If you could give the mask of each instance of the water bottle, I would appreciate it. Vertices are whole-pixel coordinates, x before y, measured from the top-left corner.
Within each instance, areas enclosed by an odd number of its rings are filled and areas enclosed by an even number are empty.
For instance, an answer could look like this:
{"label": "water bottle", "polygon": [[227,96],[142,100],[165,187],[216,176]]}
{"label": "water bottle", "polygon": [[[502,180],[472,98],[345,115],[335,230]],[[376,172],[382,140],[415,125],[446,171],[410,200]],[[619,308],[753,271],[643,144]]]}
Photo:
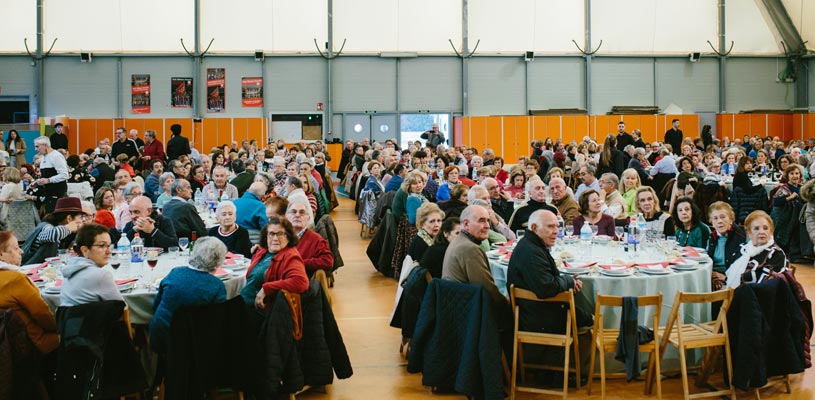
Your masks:
{"label": "water bottle", "polygon": [[592,230],[589,224],[589,223],[584,221],[584,222],[580,230],[580,239],[583,241],[591,241],[592,235]]}
{"label": "water bottle", "polygon": [[130,253],[131,248],[131,244],[127,237],[127,236],[123,231],[121,237],[117,243],[117,251],[121,254],[125,254]]}
{"label": "water bottle", "polygon": [[194,200],[196,208],[200,210],[203,206],[203,195],[200,188],[197,188],[194,195]]}
{"label": "water bottle", "polygon": [[130,244],[131,254],[131,264],[139,264],[143,262],[144,256],[144,242],[140,237],[139,233],[136,233],[133,240]]}
{"label": "water bottle", "polygon": [[224,191],[223,190],[220,197],[220,201],[223,202],[230,200],[226,192]]}
{"label": "water bottle", "polygon": [[557,214],[558,227],[557,238],[561,240],[564,236],[564,230],[565,224],[564,220],[561,215],[559,211]]}
{"label": "water bottle", "polygon": [[637,214],[636,218],[640,234],[644,234],[646,230],[647,226],[647,222],[643,214],[641,212]]}
{"label": "water bottle", "polygon": [[640,242],[640,228],[637,222],[637,218],[632,216],[628,229],[628,242],[630,250],[636,252],[637,250],[637,246]]}

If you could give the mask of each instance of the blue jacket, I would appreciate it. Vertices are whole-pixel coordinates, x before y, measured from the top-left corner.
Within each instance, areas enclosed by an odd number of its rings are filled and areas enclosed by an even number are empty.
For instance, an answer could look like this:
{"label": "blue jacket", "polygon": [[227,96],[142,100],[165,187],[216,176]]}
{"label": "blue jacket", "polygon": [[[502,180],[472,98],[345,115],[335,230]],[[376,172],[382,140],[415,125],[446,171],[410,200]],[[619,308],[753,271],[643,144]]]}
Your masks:
{"label": "blue jacket", "polygon": [[404,179],[400,176],[398,175],[394,175],[388,182],[385,187],[385,192],[393,191],[397,191],[401,186],[402,183]]}
{"label": "blue jacket", "polygon": [[449,200],[450,198],[450,187],[448,182],[446,181],[445,181],[441,184],[440,184],[436,193],[436,200],[437,202]]}
{"label": "blue jacket", "polygon": [[455,391],[479,399],[504,399],[500,336],[489,295],[482,286],[435,279],[430,282],[424,295],[409,352],[407,369],[409,373],[423,372],[422,385],[427,386],[442,386],[453,387]]}
{"label": "blue jacket", "polygon": [[161,282],[153,304],[155,312],[150,325],[150,337],[151,347],[160,353],[166,353],[169,339],[169,331],[174,312],[182,307],[207,305],[208,304],[221,303],[226,301],[226,288],[221,280],[206,272],[186,267],[179,267],[173,269]]}
{"label": "blue jacket", "polygon": [[162,190],[159,184],[159,177],[154,175],[153,173],[150,173],[145,180],[144,191],[144,195],[148,197],[155,203],[159,195]]}
{"label": "blue jacket", "polygon": [[269,223],[265,212],[265,206],[263,203],[257,196],[250,192],[245,192],[242,197],[233,201],[236,207],[236,223],[241,227],[248,230],[251,229],[260,230]]}

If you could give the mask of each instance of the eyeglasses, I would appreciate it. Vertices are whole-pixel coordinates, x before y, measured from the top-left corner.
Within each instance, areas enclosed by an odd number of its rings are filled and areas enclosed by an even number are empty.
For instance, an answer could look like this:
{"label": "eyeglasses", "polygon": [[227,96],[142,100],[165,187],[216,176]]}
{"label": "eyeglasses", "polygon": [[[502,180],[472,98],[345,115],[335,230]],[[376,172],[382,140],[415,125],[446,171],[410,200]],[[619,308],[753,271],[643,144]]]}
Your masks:
{"label": "eyeglasses", "polygon": [[99,243],[89,246],[92,247],[93,247],[101,249],[105,249],[110,248],[111,244],[112,243]]}
{"label": "eyeglasses", "polygon": [[267,237],[271,238],[275,238],[281,239],[287,236],[287,233],[284,231],[274,232],[270,231],[269,233],[268,231]]}

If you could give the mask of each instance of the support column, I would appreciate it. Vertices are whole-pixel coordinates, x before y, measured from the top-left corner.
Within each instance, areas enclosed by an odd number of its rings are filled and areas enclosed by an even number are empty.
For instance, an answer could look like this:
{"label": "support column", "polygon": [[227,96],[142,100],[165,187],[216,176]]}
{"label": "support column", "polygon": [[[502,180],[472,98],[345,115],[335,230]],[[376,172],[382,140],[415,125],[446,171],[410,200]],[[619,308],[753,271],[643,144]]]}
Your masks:
{"label": "support column", "polygon": [[725,0],[719,0],[718,5],[719,29],[719,40],[718,44],[719,60],[719,112],[722,113],[726,112],[726,57],[720,54],[726,54],[727,50],[726,45],[726,15]]}
{"label": "support column", "polygon": [[325,104],[325,129],[324,133],[326,141],[333,139],[333,118],[334,114],[333,107],[333,94],[332,59],[334,55],[333,44],[333,0],[327,0],[327,48],[326,48],[328,59],[326,60],[327,72],[327,98]]}
{"label": "support column", "polygon": [[30,111],[29,118],[35,116],[39,117],[45,115],[45,105],[44,101],[45,97],[44,60],[42,57],[44,52],[44,40],[43,23],[44,19],[43,0],[37,0],[36,5],[36,43],[35,56],[38,61],[32,60],[32,64],[35,68],[34,85],[35,106],[33,112]]}
{"label": "support column", "polygon": [[[462,87],[462,116],[469,116],[468,95],[469,97],[468,88],[468,80],[469,72],[468,57],[461,57],[462,67],[461,77]],[[462,0],[462,46],[461,55],[469,55],[470,51],[468,41],[469,38],[468,33],[468,0]]]}
{"label": "support column", "polygon": [[[200,50],[200,0],[194,0],[194,24],[193,77],[194,87],[198,86],[197,95],[194,90],[195,98],[193,102],[193,114],[194,118],[201,118],[201,109],[205,108],[207,95],[206,86],[206,79],[201,76],[201,65],[202,61]],[[202,103],[204,107],[201,107]]]}
{"label": "support column", "polygon": [[[584,92],[585,105],[588,115],[592,115],[593,111],[592,106],[592,60],[593,56],[589,54],[584,55],[585,63],[585,94]],[[585,17],[585,46],[584,48],[586,52],[592,52],[591,19],[591,0],[585,0],[585,5],[584,9]]]}

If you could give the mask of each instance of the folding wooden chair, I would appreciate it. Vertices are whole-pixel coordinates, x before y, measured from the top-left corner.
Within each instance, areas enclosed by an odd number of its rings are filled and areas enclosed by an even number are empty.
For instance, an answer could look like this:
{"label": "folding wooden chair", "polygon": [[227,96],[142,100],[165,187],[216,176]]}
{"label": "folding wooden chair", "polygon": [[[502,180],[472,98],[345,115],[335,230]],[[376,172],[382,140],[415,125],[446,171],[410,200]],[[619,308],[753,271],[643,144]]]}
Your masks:
{"label": "folding wooden chair", "polygon": [[329,286],[329,281],[326,273],[324,269],[319,269],[314,273],[314,278],[320,282],[322,289],[328,299],[329,305],[333,305],[333,301],[329,291],[328,292]]}
{"label": "folding wooden chair", "polygon": [[[576,381],[579,389],[581,380],[580,369],[580,359],[573,290],[562,292],[553,297],[544,299],[538,298],[534,292],[517,288],[513,284],[510,288],[510,299],[514,314],[514,325],[513,358],[514,362],[511,369],[510,386],[510,399],[515,400],[516,391],[528,392],[561,396],[566,400],[568,393],[568,378],[569,372],[574,372],[576,376]],[[520,331],[519,324],[520,307],[518,303],[518,299],[540,302],[550,302],[567,304],[569,308],[565,322],[565,334],[556,334],[524,331]],[[517,371],[520,365],[522,384],[525,377],[526,368],[542,369],[546,370],[563,371],[563,387],[562,391],[542,389],[534,387],[517,385]],[[563,347],[565,351],[563,368],[548,365],[525,363],[523,359],[522,348],[523,343],[548,346]],[[573,345],[575,366],[570,369],[570,349]]]}
{"label": "folding wooden chair", "polygon": [[[695,398],[729,396],[734,400],[737,398],[733,384],[728,382],[729,389],[702,393],[690,394],[688,383],[688,370],[685,351],[693,349],[711,347],[715,348],[724,347],[727,372],[727,376],[732,376],[732,361],[731,357],[728,327],[726,317],[733,295],[733,288],[709,293],[691,293],[677,292],[667,324],[658,335],[661,339],[659,351],[659,355],[664,355],[668,343],[678,348],[684,396],[685,400]],[[718,317],[712,321],[695,324],[684,324],[680,315],[682,304],[712,303],[722,301]],[[715,361],[714,353],[709,350],[704,359],[700,370],[705,371],[705,365]],[[707,374],[703,372],[697,376],[696,386],[700,386],[706,380]]]}
{"label": "folding wooden chair", "polygon": [[[619,329],[604,329],[604,316],[601,307],[617,307],[622,308],[623,302],[623,297],[617,296],[597,295],[595,311],[595,323],[594,323],[588,383],[588,394],[591,395],[592,382],[594,374],[595,352],[599,348],[601,391],[601,396],[605,399],[606,387],[605,381],[607,376],[618,377],[626,377],[625,373],[607,374],[605,370],[605,352],[615,353],[618,341]],[[639,353],[649,352],[649,359],[644,394],[652,394],[652,378],[656,377],[657,399],[662,398],[659,343],[655,336],[651,342],[639,345]],[[655,332],[659,329],[659,325],[662,303],[662,293],[652,296],[637,296],[638,307],[649,306],[655,307],[655,312],[653,317],[652,326]]]}

